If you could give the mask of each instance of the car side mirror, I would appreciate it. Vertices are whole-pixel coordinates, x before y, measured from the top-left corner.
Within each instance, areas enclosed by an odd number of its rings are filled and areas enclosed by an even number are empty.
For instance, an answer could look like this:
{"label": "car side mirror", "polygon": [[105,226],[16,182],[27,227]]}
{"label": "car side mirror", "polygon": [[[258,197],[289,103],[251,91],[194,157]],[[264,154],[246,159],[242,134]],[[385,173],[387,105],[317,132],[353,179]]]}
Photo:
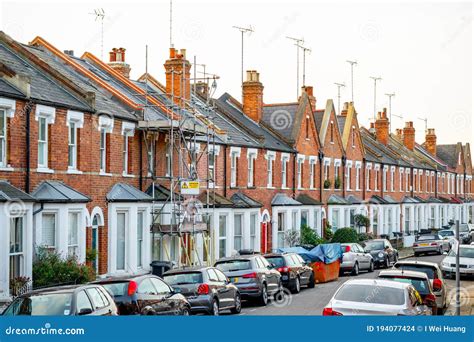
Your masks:
{"label": "car side mirror", "polygon": [[78,315],[79,315],[79,316],[92,314],[93,312],[91,308],[85,308],[81,309]]}

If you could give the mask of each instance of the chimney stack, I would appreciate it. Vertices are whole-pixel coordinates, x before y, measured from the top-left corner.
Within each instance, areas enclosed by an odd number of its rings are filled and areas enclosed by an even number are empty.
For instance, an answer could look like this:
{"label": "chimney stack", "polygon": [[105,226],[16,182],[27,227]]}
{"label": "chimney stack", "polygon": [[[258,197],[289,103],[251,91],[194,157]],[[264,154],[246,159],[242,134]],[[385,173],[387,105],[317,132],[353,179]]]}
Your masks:
{"label": "chimney stack", "polygon": [[435,129],[431,128],[429,130],[428,128],[425,138],[425,148],[431,155],[436,156],[437,152],[437,137],[435,133]]}
{"label": "chimney stack", "polygon": [[385,107],[382,112],[378,112],[374,127],[375,127],[376,140],[385,145],[387,145],[389,140],[389,121],[387,117],[387,112]]}
{"label": "chimney stack", "polygon": [[405,127],[403,129],[403,143],[406,148],[413,151],[415,147],[415,129],[412,121],[405,123]]}
{"label": "chimney stack", "polygon": [[260,122],[262,117],[263,107],[263,90],[264,88],[262,84],[259,80],[259,74],[256,70],[247,71],[247,78],[242,85],[242,98],[243,112],[249,117],[256,122]]}
{"label": "chimney stack", "polygon": [[129,64],[125,63],[125,53],[126,49],[124,48],[113,48],[109,53],[109,61],[108,65],[123,76],[129,79],[130,75],[131,68]]}
{"label": "chimney stack", "polygon": [[194,84],[196,91],[196,93],[203,97],[207,99],[209,95],[209,86],[207,82],[199,81]]}
{"label": "chimney stack", "polygon": [[178,53],[178,49],[170,48],[170,54],[164,65],[166,74],[166,91],[169,96],[173,95],[175,103],[179,104],[180,106],[184,106],[185,102],[191,98],[190,87],[191,89],[190,80],[190,74],[191,64],[186,58],[186,49],[181,49]]}
{"label": "chimney stack", "polygon": [[403,139],[403,130],[399,128],[398,129],[397,127],[396,132],[395,134],[398,139],[402,141]]}
{"label": "chimney stack", "polygon": [[311,86],[303,86],[302,88],[302,92],[306,93],[308,97],[312,107],[312,110],[315,111],[316,109],[316,99],[314,96],[313,91],[313,87]]}
{"label": "chimney stack", "polygon": [[341,111],[340,115],[343,116],[347,116],[349,105],[349,103],[348,102],[344,102],[342,111]]}

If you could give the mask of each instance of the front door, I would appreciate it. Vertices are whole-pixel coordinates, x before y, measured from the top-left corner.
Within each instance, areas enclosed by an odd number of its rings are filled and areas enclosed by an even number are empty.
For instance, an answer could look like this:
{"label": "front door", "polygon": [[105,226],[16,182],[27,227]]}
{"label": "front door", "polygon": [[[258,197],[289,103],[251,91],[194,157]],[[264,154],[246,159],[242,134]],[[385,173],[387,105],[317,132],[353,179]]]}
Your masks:
{"label": "front door", "polygon": [[99,250],[100,246],[99,239],[99,232],[98,219],[97,215],[96,215],[93,220],[92,226],[91,237],[91,249],[96,252],[95,253],[95,258],[92,262],[92,266],[97,274],[99,274]]}
{"label": "front door", "polygon": [[267,234],[268,222],[262,222],[261,225],[261,237],[260,241],[261,245],[260,250],[262,253],[266,253],[267,249]]}

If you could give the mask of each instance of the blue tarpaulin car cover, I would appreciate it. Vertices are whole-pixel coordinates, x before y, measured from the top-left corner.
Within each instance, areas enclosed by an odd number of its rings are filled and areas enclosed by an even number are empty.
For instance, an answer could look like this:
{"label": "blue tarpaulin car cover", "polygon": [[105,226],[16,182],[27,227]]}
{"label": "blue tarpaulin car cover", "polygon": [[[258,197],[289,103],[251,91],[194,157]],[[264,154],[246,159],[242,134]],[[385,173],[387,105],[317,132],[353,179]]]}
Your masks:
{"label": "blue tarpaulin car cover", "polygon": [[296,247],[280,248],[279,251],[289,253],[296,253],[300,255],[305,261],[316,262],[324,262],[325,264],[329,264],[334,262],[337,260],[342,258],[342,249],[340,243],[333,243],[331,244],[322,244],[317,246],[309,251],[302,247]]}

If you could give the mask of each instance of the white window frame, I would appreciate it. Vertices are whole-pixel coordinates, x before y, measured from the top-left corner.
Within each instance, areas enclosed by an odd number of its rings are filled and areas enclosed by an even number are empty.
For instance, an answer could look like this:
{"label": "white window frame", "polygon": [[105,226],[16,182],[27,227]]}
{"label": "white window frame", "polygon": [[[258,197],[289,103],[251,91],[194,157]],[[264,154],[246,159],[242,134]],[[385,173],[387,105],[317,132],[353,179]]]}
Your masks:
{"label": "white window frame", "polygon": [[[38,168],[37,172],[45,172],[49,173],[53,171],[49,167],[49,157],[48,153],[49,145],[49,138],[48,134],[49,130],[49,125],[54,124],[55,120],[56,112],[56,108],[42,105],[37,105],[35,113],[35,119],[38,123]],[[45,125],[44,139],[40,139],[40,126],[43,121]],[[44,159],[42,163],[40,163],[40,145],[42,146]]]}
{"label": "white window frame", "polygon": [[409,182],[410,174],[409,169],[406,169],[405,172],[405,192],[409,192],[410,190],[410,186]]}
{"label": "white window frame", "polygon": [[8,141],[8,123],[7,125],[8,118],[13,118],[16,110],[16,101],[9,99],[0,97],[0,111],[4,113],[4,120],[4,133],[2,138],[4,142],[2,146],[3,151],[1,151],[0,166],[1,169],[6,169],[11,167],[8,164],[7,153],[8,149],[7,147]]}
{"label": "white window frame", "polygon": [[401,192],[405,191],[403,189],[403,180],[404,168],[399,168],[399,191]]}
{"label": "white window frame", "polygon": [[[137,231],[136,240],[137,262],[137,267],[138,269],[142,269],[145,263],[144,256],[144,249],[145,245],[144,244],[144,237],[146,232],[145,229],[146,224],[145,221],[145,217],[146,213],[145,210],[138,210],[137,215],[137,226],[136,224]],[[141,223],[141,239],[139,234],[140,232],[140,221]],[[141,222],[140,219],[140,215],[141,217]]]}
{"label": "white window frame", "polygon": [[324,173],[324,181],[328,180],[329,178],[330,168],[331,162],[331,158],[324,158],[324,169],[323,167]]}
{"label": "white window frame", "polygon": [[287,181],[288,163],[290,158],[289,154],[285,153],[282,153],[281,159],[282,165],[282,172],[281,170],[282,178],[282,189],[287,189],[288,183],[287,185]]}
{"label": "white window frame", "polygon": [[250,187],[254,187],[255,185],[255,164],[257,157],[258,153],[256,149],[247,149],[247,159],[248,163],[247,174],[247,186]]}
{"label": "white window frame", "polygon": [[[9,256],[8,261],[9,263],[12,257],[20,257],[20,269],[19,271],[20,275],[23,275],[25,268],[25,243],[26,239],[25,232],[26,216],[19,216],[10,218],[10,230],[8,234],[9,242]],[[21,233],[20,250],[14,250],[12,253],[11,247],[12,249],[11,242],[12,234],[12,230],[15,226],[14,224],[15,220],[21,220]],[[16,235],[15,238],[16,241]],[[11,273],[11,268],[10,271]]]}
{"label": "white window frame", "polygon": [[129,138],[133,138],[135,129],[135,124],[129,122],[123,121],[122,124],[122,131],[121,133],[123,137],[123,149],[122,153],[123,169],[123,176],[128,176],[130,175],[130,171],[128,166],[131,158],[129,147]]}
{"label": "white window frame", "polygon": [[305,157],[304,155],[298,155],[297,158],[297,187],[298,189],[302,189],[302,185],[303,179],[302,180],[303,173],[303,169],[304,165]]}
{"label": "white window frame", "polygon": [[7,146],[8,138],[7,133],[8,135],[7,128],[8,127],[7,120],[7,112],[4,108],[0,108],[0,116],[3,120],[3,127],[0,127],[0,140],[1,144],[0,151],[0,167],[4,168],[7,167],[7,150],[8,150]]}
{"label": "white window frame", "polygon": [[356,191],[360,191],[361,189],[360,185],[361,171],[362,163],[358,161],[355,166],[356,166]]}
{"label": "white window frame", "polygon": [[[114,119],[107,115],[100,115],[99,120],[98,130],[100,133],[100,147],[99,145],[100,152],[99,157],[100,155],[100,175],[111,175],[107,173],[107,134],[111,134],[113,131],[114,123]],[[101,145],[103,141],[103,146]]]}
{"label": "white window frame", "polygon": [[[51,250],[56,251],[58,247],[58,212],[52,211],[43,211],[42,214],[41,219],[42,235],[41,242],[41,246],[47,249],[47,250]],[[54,216],[54,230],[53,234],[54,240],[54,244],[50,245],[48,245],[44,244],[44,235],[43,216],[45,215],[50,215]]]}
{"label": "white window frame", "polygon": [[[76,211],[71,211],[69,212],[68,213],[68,251],[67,249],[68,256],[76,256],[76,258],[79,254],[79,239],[80,221],[81,217],[80,212]],[[70,240],[72,226],[71,228],[71,215],[75,217],[77,221],[76,230],[76,240],[75,242]],[[72,250],[75,252],[71,253],[71,251]]]}
{"label": "white window frame", "polygon": [[346,189],[347,191],[351,191],[351,177],[352,161],[347,161],[346,164]]}
{"label": "white window frame", "polygon": [[274,162],[276,157],[276,153],[273,151],[267,151],[265,157],[267,161],[267,188],[273,188],[273,178],[274,166]]}
{"label": "white window frame", "polygon": [[312,156],[309,157],[309,162],[310,168],[309,173],[310,183],[309,188],[311,189],[315,189],[315,177],[316,165],[317,161],[316,157]]}
{"label": "white window frame", "polygon": [[[115,245],[116,249],[115,258],[115,267],[116,271],[120,271],[124,272],[127,268],[128,252],[127,238],[129,229],[129,218],[130,214],[129,211],[123,210],[117,210],[116,215],[116,238]],[[124,264],[124,268],[118,268],[118,255],[119,257],[118,248],[119,237],[118,234],[118,218],[119,214],[124,214],[124,231],[125,237],[124,249],[123,258]]]}
{"label": "white window frame", "polygon": [[241,150],[240,148],[233,147],[232,146],[230,150],[231,168],[231,174],[230,187],[236,187],[237,185],[237,173],[238,165],[237,160],[240,156]]}
{"label": "white window frame", "polygon": [[371,163],[367,163],[366,166],[366,178],[365,176],[366,182],[366,191],[371,191],[370,180],[371,179],[370,177],[371,175],[372,165]]}
{"label": "white window frame", "polygon": [[[78,134],[79,129],[83,128],[84,120],[84,113],[70,110],[68,110],[66,118],[66,125],[68,128],[68,171],[78,171],[77,159],[78,157],[78,147],[79,141],[77,140]],[[74,141],[71,142],[71,129],[75,130],[74,131]],[[72,147],[72,166],[69,162],[69,159],[71,152]]]}
{"label": "white window frame", "polygon": [[379,182],[380,168],[380,164],[374,164],[374,191],[379,191]]}
{"label": "white window frame", "polygon": [[395,190],[395,175],[396,167],[394,166],[392,166],[390,170],[390,174],[391,182],[390,184],[391,192],[394,192]]}
{"label": "white window frame", "polygon": [[387,192],[387,184],[388,170],[388,166],[384,166],[382,174],[382,179],[383,191],[386,192]]}

